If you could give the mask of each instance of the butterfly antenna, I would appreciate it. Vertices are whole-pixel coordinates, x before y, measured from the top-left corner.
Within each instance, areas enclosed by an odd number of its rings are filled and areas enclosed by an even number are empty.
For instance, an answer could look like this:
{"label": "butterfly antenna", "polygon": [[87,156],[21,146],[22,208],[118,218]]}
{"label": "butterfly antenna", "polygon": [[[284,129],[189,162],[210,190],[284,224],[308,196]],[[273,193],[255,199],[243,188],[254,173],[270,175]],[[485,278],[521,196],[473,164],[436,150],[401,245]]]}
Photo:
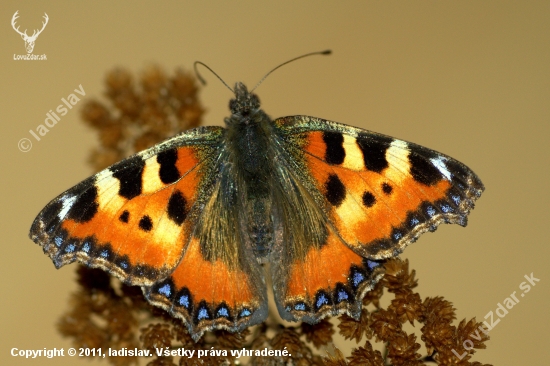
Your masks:
{"label": "butterfly antenna", "polygon": [[276,70],[285,65],[289,63],[297,60],[303,58],[314,55],[329,55],[333,52],[330,50],[323,50],[325,51],[320,51],[308,53],[294,58],[287,61],[277,66],[266,74],[257,84],[250,92],[251,93],[272,73]]}
{"label": "butterfly antenna", "polygon": [[228,85],[223,79],[208,66],[202,62],[198,61],[195,61],[194,66],[194,70],[197,77],[202,84],[205,85],[207,84],[205,80],[200,74],[198,71],[197,66],[198,64],[203,66],[206,68],[213,74],[234,94],[235,94],[234,90],[230,87]]}

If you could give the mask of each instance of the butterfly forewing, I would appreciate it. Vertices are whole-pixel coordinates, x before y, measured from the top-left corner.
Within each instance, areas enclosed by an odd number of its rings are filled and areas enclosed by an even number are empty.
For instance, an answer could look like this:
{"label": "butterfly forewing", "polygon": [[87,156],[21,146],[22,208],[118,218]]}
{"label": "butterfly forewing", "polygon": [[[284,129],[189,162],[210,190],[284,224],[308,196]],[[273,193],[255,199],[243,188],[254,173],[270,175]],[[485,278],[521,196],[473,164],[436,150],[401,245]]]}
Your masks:
{"label": "butterfly forewing", "polygon": [[32,226],[30,235],[33,240],[42,246],[58,267],[77,260],[92,267],[98,267],[109,271],[127,283],[137,285],[150,285],[169,274],[179,262],[193,226],[193,208],[207,182],[204,178],[212,168],[212,159],[214,155],[216,142],[220,138],[221,128],[201,128],[178,136],[162,144],[115,164],[67,191],[52,201],[37,217]]}

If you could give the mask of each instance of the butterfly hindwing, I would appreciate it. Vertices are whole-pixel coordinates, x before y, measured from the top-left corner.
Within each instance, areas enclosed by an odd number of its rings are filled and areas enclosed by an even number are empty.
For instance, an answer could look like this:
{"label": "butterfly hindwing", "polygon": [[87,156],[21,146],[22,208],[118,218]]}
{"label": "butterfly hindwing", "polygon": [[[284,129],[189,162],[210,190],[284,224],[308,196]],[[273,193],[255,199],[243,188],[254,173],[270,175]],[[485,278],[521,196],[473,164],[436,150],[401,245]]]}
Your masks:
{"label": "butterfly hindwing", "polygon": [[[182,260],[173,273],[166,279],[149,288],[144,288],[144,293],[151,303],[168,311],[174,316],[185,320],[191,335],[197,341],[206,330],[219,329],[223,328],[234,332],[264,321],[267,316],[267,298],[265,286],[259,265],[253,260],[245,262],[243,266],[233,266],[230,262],[219,259],[213,262],[206,259],[201,249],[200,240],[196,237],[190,242]],[[235,252],[239,250],[238,242],[227,241],[228,245],[233,243]]]}
{"label": "butterfly hindwing", "polygon": [[[271,267],[274,286],[274,293],[279,312],[283,319],[290,321],[302,320],[312,324],[329,315],[336,315],[342,313],[346,313],[356,318],[360,315],[362,299],[367,292],[371,290],[383,275],[383,261],[370,260],[362,257],[353,251],[333,232],[327,228],[328,234],[324,243],[318,247],[311,245],[305,256],[291,261],[284,266],[275,266]],[[285,258],[278,258],[274,262],[286,263]]]}
{"label": "butterfly hindwing", "polygon": [[219,174],[219,178],[212,190],[199,217],[191,240],[180,263],[168,278],[145,290],[146,295],[150,302],[169,311],[172,315],[186,320],[192,337],[196,340],[207,330],[223,328],[232,331],[239,331],[251,325],[264,321],[267,316],[267,296],[263,272],[254,255],[254,251],[247,239],[247,234],[240,218],[244,212],[238,205],[243,203],[237,201],[237,187],[228,181],[236,181],[232,169],[221,167]]}

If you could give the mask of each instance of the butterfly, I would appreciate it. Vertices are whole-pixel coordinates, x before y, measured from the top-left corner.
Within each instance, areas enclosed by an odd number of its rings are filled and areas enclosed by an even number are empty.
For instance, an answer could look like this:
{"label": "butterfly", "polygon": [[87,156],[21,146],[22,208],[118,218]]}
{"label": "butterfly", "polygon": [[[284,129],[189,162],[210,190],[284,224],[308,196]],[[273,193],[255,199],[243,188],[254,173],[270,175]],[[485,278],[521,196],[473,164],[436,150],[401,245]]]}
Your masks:
{"label": "butterfly", "polygon": [[310,116],[293,116],[271,119],[260,107],[259,98],[242,83],[236,83],[225,127],[201,127],[187,131],[111,166],[64,192],[48,204],[35,219],[30,230],[30,238],[42,247],[57,268],[75,261],[107,271],[127,284],[140,286],[148,301],[184,321],[192,337],[197,341],[207,330],[222,329],[237,332],[267,319],[268,309],[264,267],[269,268],[275,302],[280,316],[286,321],[303,321],[313,324],[328,316],[345,313],[357,319],[361,311],[362,299],[383,276],[385,259],[397,256],[424,232],[433,231],[442,223],[467,224],[467,216],[484,189],[482,182],[468,167],[450,157],[422,146],[377,133]]}

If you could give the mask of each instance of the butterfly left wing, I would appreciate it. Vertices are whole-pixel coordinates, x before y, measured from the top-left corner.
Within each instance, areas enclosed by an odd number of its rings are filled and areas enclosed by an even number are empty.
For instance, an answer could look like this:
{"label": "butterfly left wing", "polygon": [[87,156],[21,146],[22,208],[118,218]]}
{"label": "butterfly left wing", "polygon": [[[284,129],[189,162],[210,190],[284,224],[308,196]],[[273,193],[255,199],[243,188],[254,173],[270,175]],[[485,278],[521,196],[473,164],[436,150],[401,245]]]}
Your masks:
{"label": "butterfly left wing", "polygon": [[[355,318],[359,315],[361,299],[380,277],[380,260],[397,255],[424,232],[435,230],[440,223],[456,223],[464,226],[469,212],[484,189],[480,180],[469,168],[452,158],[418,145],[342,124],[305,116],[283,117],[274,121],[282,148],[279,152],[283,166],[278,181],[289,181],[281,175],[292,174],[296,182],[294,191],[286,189],[291,197],[306,197],[282,206],[296,206],[303,216],[313,216],[319,218],[314,231],[308,235],[287,234],[280,244],[289,246],[286,250],[274,252],[286,266],[274,269],[276,297],[281,315],[288,320],[300,319],[315,322],[330,313],[346,312]],[[292,225],[293,232],[307,230],[307,223],[305,229]]]}
{"label": "butterfly left wing", "polygon": [[237,331],[264,320],[267,315],[267,297],[260,266],[244,246],[238,227],[239,219],[233,205],[236,199],[236,190],[230,167],[221,156],[224,152],[224,129],[217,127],[201,127],[186,132],[111,166],[63,193],[51,202],[39,213],[30,230],[30,236],[47,253],[58,268],[75,261],[107,271],[129,285],[140,285],[149,302],[184,320],[192,337],[196,340],[207,330],[222,328]]}

